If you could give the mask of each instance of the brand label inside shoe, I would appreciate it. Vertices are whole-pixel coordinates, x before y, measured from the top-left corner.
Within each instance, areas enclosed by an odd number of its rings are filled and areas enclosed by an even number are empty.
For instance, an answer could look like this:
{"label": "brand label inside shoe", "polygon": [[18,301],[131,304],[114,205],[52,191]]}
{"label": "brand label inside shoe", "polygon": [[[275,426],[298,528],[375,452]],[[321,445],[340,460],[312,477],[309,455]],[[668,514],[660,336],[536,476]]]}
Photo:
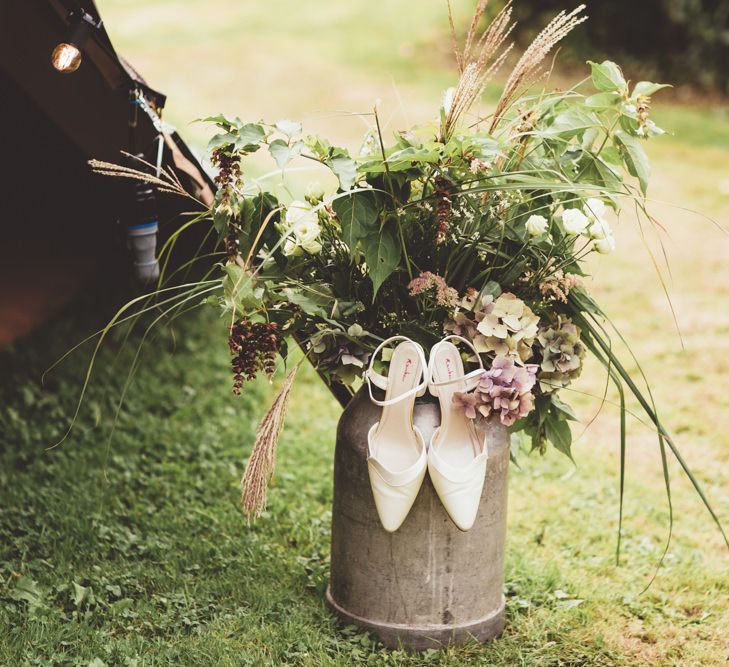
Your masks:
{"label": "brand label inside shoe", "polygon": [[450,358],[446,356],[445,360],[445,364],[448,377],[449,381],[453,376],[454,372],[452,368],[452,362]]}
{"label": "brand label inside shoe", "polygon": [[405,363],[405,366],[404,371],[402,377],[402,381],[406,381],[404,380],[410,375],[411,371],[410,371],[413,361],[411,358],[408,358]]}

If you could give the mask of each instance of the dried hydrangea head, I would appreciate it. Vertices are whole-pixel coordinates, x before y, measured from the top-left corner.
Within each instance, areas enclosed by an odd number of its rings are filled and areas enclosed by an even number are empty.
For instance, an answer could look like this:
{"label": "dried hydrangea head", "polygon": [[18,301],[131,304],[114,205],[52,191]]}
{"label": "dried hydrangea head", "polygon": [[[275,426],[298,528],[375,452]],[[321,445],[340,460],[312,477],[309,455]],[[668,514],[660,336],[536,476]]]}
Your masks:
{"label": "dried hydrangea head", "polygon": [[474,314],[477,321],[477,334],[472,342],[479,353],[486,353],[493,352],[497,355],[509,357],[525,363],[532,355],[532,348],[538,329],[539,318],[521,299],[510,293],[504,293],[496,299],[483,305],[481,309]]}
{"label": "dried hydrangea head", "polygon": [[350,385],[363,373],[365,366],[369,359],[370,353],[366,351],[355,342],[344,336],[327,331],[319,334],[312,339],[309,354],[312,362],[318,370],[324,371],[338,381],[346,385]]}
{"label": "dried hydrangea head", "polygon": [[554,324],[540,330],[537,338],[540,348],[541,359],[540,368],[540,387],[543,392],[548,393],[556,389],[567,386],[580,375],[582,368],[582,363],[586,350],[580,339],[581,332],[579,327],[564,316],[560,316]]}
{"label": "dried hydrangea head", "polygon": [[528,415],[534,407],[534,397],[532,390],[536,382],[537,365],[520,366],[511,358],[497,355],[490,369],[484,372],[474,392],[470,393],[456,392],[453,397],[454,404],[460,407],[468,418],[474,419],[479,415],[485,418],[496,416],[503,425],[511,426],[519,419]]}
{"label": "dried hydrangea head", "polygon": [[472,343],[479,354],[493,353],[499,356],[509,357],[519,362],[526,362],[531,358],[533,345],[538,331],[539,318],[523,301],[511,293],[505,293],[495,299],[490,293],[477,298],[473,295],[467,295],[462,302],[465,311],[457,311],[444,325],[444,332],[464,337]]}

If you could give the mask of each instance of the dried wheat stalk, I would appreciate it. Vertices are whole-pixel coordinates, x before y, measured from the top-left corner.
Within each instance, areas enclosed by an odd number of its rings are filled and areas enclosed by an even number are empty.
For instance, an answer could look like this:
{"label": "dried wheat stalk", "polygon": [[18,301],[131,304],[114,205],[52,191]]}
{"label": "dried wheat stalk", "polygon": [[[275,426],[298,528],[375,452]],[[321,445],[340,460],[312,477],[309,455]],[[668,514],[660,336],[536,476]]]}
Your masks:
{"label": "dried wheat stalk", "polygon": [[479,24],[489,0],[481,0],[477,6],[467,33],[463,51],[459,50],[450,3],[448,2],[449,18],[453,47],[460,74],[459,80],[455,88],[448,92],[444,100],[445,117],[440,132],[440,139],[445,142],[450,138],[459,120],[472,106],[482,93],[487,83],[503,63],[513,44],[501,49],[514,26],[511,21],[512,10],[510,2],[498,13],[482,36],[476,40]]}
{"label": "dried wheat stalk", "polygon": [[297,372],[301,364],[300,361],[288,375],[270,408],[258,426],[256,439],[245,471],[241,481],[241,504],[249,524],[252,517],[257,518],[266,506],[268,484],[274,472],[278,438],[282,429],[287,408],[290,392]]}
{"label": "dried wheat stalk", "polygon": [[504,113],[523,86],[531,84],[541,73],[537,68],[553,48],[559,42],[579,24],[587,20],[587,16],[581,15],[586,5],[580,5],[570,12],[560,12],[537,36],[525,51],[510,74],[493,116],[490,129],[492,133],[503,117]]}
{"label": "dried wheat stalk", "polygon": [[[147,172],[122,165],[95,159],[89,159],[88,163],[94,173],[119,178],[128,178],[140,182],[148,183],[155,186],[158,191],[179,195],[198,201],[184,189],[176,174],[171,170],[161,169],[159,177]],[[122,153],[139,161],[143,164],[156,169],[153,165],[135,156],[122,152]]]}

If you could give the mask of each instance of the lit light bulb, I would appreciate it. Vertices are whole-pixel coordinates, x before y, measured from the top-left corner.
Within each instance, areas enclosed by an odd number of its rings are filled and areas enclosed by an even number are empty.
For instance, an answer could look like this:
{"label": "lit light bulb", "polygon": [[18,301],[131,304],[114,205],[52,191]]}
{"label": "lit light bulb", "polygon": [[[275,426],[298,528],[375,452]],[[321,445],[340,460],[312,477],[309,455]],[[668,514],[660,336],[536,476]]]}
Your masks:
{"label": "lit light bulb", "polygon": [[66,73],[73,73],[78,69],[81,63],[82,57],[81,51],[75,46],[69,43],[59,43],[53,51],[52,56],[52,64],[59,72]]}

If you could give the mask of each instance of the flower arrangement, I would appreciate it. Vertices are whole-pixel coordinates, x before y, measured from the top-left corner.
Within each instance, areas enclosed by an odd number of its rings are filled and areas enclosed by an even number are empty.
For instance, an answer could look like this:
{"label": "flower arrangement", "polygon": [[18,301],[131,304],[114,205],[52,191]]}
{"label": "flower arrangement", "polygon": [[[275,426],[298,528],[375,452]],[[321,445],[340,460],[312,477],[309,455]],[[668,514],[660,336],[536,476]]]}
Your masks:
{"label": "flower arrangement", "polygon": [[[211,221],[225,249],[220,276],[201,283],[197,292],[227,317],[235,392],[260,372],[271,376],[294,342],[343,403],[356,390],[372,351],[387,337],[404,334],[428,348],[448,332],[471,341],[485,370],[474,393],[453,398],[470,419],[494,419],[531,440],[532,448],[544,453],[549,444],[570,457],[570,420],[576,419],[563,394],[581,373],[588,351],[606,370],[621,396],[621,451],[625,454],[625,386],[635,395],[656,429],[662,453],[669,447],[702,493],[652,406],[614,354],[603,313],[584,286],[585,260],[593,254],[608,255],[617,248],[610,221],[627,201],[653,223],[644,203],[650,172],[642,142],[662,132],[650,118],[651,97],[665,85],[642,81],[630,86],[614,62],[590,63],[591,76],[565,91],[535,90],[545,58],[560,40],[584,20],[583,6],[555,17],[515,63],[493,112],[484,117],[471,112],[488,81],[501,69],[510,51],[511,8],[508,4],[483,32],[478,28],[487,2],[481,1],[461,49],[452,28],[459,79],[444,95],[435,123],[407,129],[385,140],[375,107],[371,127],[356,154],[304,132],[300,124],[286,120],[271,124],[215,116],[208,119],[218,130],[208,146],[218,188],[213,206],[198,219]],[[243,508],[255,516],[262,508],[284,410],[297,364],[264,419],[243,482]],[[292,161],[311,163],[329,174],[324,186],[313,180],[299,197],[279,198],[265,180],[246,175],[247,157],[267,152],[283,178]],[[464,363],[479,362],[464,350]]]}

